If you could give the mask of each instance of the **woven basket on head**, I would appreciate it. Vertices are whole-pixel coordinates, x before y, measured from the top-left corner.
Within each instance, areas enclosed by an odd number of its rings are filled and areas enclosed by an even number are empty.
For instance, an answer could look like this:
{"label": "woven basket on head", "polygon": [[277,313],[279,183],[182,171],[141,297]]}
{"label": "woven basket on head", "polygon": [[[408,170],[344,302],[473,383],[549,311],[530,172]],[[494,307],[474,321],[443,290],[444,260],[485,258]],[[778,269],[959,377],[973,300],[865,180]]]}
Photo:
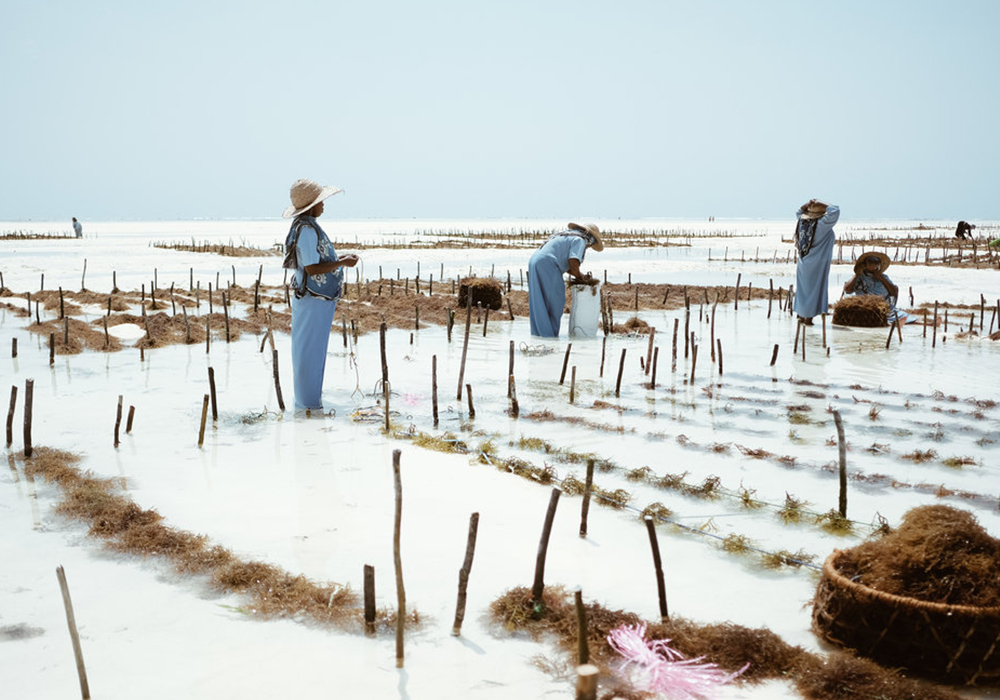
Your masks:
{"label": "woven basket on head", "polygon": [[503,287],[499,281],[493,278],[482,278],[470,277],[460,280],[458,299],[458,306],[464,309],[467,305],[467,300],[471,298],[472,307],[481,302],[483,308],[495,310],[502,308],[503,292]]}
{"label": "woven basket on head", "polygon": [[838,561],[847,554],[836,549],[826,560],[814,601],[813,628],[821,637],[830,642],[851,649],[885,666],[906,669],[915,674],[943,682],[972,685],[1000,685],[1000,607],[981,607],[932,603],[874,590],[849,579],[838,571]]}
{"label": "woven basket on head", "polygon": [[883,327],[888,325],[887,319],[889,307],[885,300],[876,295],[859,295],[857,296],[847,296],[838,301],[833,308],[833,324],[861,327]]}

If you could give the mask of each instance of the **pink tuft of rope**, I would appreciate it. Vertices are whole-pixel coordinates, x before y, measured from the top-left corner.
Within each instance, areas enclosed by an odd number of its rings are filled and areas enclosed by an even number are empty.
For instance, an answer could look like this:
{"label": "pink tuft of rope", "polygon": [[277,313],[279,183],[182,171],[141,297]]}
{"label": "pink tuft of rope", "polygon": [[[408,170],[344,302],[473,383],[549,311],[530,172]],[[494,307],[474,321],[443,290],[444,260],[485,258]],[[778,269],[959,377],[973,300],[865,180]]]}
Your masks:
{"label": "pink tuft of rope", "polygon": [[672,640],[645,640],[646,624],[624,625],[612,630],[607,637],[610,646],[623,657],[622,670],[630,675],[632,681],[639,689],[676,700],[704,700],[711,697],[717,688],[732,681],[746,671],[750,664],[733,673],[726,672],[713,663],[703,662],[704,656],[688,659],[667,644]]}

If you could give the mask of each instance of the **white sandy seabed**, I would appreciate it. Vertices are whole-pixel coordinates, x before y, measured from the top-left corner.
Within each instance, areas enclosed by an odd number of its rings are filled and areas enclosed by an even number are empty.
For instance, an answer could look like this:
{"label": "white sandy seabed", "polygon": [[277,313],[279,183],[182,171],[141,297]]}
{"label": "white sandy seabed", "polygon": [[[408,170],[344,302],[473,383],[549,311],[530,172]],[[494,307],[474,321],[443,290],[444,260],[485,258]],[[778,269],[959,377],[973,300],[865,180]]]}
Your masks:
{"label": "white sandy seabed", "polygon": [[[425,623],[407,637],[405,669],[396,669],[394,639],[320,629],[295,620],[256,620],[241,597],[213,594],[203,580],[180,578],[162,563],[109,554],[78,525],[53,513],[59,490],[11,468],[0,473],[0,684],[5,698],[66,698],[80,691],[54,567],[67,570],[93,697],[348,697],[451,698],[570,697],[572,684],[539,671],[533,656],[559,657],[551,646],[509,636],[485,619],[489,603],[512,586],[530,586],[550,486],[532,483],[463,455],[430,452],[383,436],[375,388],[381,373],[376,333],[344,347],[339,334],[331,338],[324,398],[330,415],[308,418],[278,410],[269,353],[259,354],[260,338],[157,350],[60,356],[50,368],[46,342],[23,329],[24,319],[0,310],[0,348],[19,338],[19,357],[0,359],[1,378],[20,387],[34,378],[34,444],[79,452],[84,470],[120,479],[131,499],[164,515],[167,525],[205,535],[246,559],[260,559],[319,582],[333,581],[361,591],[363,565],[375,566],[378,606],[394,607],[392,450],[402,450],[403,515],[402,556],[408,608],[418,610]],[[723,375],[710,359],[708,314],[694,307],[690,323],[700,349],[696,368],[680,348],[676,372],[670,370],[670,330],[683,311],[646,311],[639,315],[657,328],[658,378],[653,390],[638,361],[647,354],[647,338],[608,338],[601,377],[602,340],[573,339],[570,366],[577,367],[575,403],[559,380],[568,339],[540,342],[529,337],[526,319],[490,318],[486,335],[473,323],[464,380],[474,388],[476,418],[456,396],[462,332],[450,342],[440,326],[388,332],[393,423],[436,435],[449,430],[477,451],[482,445],[583,480],[582,466],[517,445],[522,436],[613,461],[619,468],[594,477],[603,490],[627,490],[630,508],[591,507],[588,538],[578,537],[580,496],[561,497],[544,574],[547,583],[581,588],[585,598],[656,619],[658,605],[648,539],[637,513],[654,501],[671,508],[673,521],[704,534],[665,524],[658,527],[671,613],[700,621],[769,627],[791,644],[822,650],[810,629],[810,605],[818,574],[809,566],[763,569],[756,557],[726,554],[717,543],[728,534],[746,534],[761,550],[804,552],[818,565],[834,549],[856,545],[880,516],[895,524],[913,506],[938,502],[970,509],[994,535],[1000,534],[997,383],[998,343],[939,331],[935,348],[913,325],[886,351],[884,330],[827,329],[827,352],[818,326],[806,336],[806,359],[792,355],[792,317],[757,301],[718,307],[715,332],[725,352]],[[820,514],[837,506],[835,428],[828,408],[840,410],[846,427],[851,475],[885,475],[888,480],[851,480],[849,510],[857,535],[836,537],[808,522],[786,526],[775,514],[788,494]],[[144,249],[117,278],[128,289],[159,265],[161,278],[186,286],[189,262],[205,280],[230,269],[231,260]],[[46,269],[46,287],[74,287],[84,253],[97,289],[112,265],[124,269],[117,240],[110,234]],[[733,498],[697,499],[626,477],[644,466],[656,476],[685,473],[691,485],[715,476],[727,494],[747,488],[768,507],[747,512]],[[722,270],[706,260],[675,263],[709,284],[731,284],[736,272],[787,286],[793,267],[728,261]],[[463,636],[450,635],[470,513],[481,515]],[[970,303],[995,283],[995,270],[935,274],[942,298]],[[44,252],[67,242],[40,242],[28,255],[2,258],[8,288],[34,290]],[[221,413],[199,448],[196,439],[209,366],[214,367]],[[796,698],[790,685],[725,687],[719,697]],[[136,408],[135,427],[116,449],[112,440],[117,396]],[[506,380],[509,342],[515,342],[520,420],[507,415]],[[292,404],[289,338],[276,337],[286,403]],[[431,423],[431,357],[438,360],[441,424]],[[476,265],[525,264],[506,251],[479,251]],[[430,269],[449,262],[446,279],[471,263],[453,258],[423,258]],[[369,276],[400,253],[367,251]],[[636,261],[635,269],[672,270],[677,252],[660,261]],[[584,423],[531,421],[526,414],[545,410]],[[239,262],[244,280],[274,259]],[[934,450],[936,458],[917,464],[902,457],[916,450]],[[626,351],[620,396],[614,394],[621,350]],[[767,450],[774,457],[755,459],[739,448]],[[981,497],[942,496],[937,486]],[[781,345],[776,365],[768,366],[774,343]],[[19,430],[8,455],[22,449]],[[622,277],[624,260],[608,276]]]}

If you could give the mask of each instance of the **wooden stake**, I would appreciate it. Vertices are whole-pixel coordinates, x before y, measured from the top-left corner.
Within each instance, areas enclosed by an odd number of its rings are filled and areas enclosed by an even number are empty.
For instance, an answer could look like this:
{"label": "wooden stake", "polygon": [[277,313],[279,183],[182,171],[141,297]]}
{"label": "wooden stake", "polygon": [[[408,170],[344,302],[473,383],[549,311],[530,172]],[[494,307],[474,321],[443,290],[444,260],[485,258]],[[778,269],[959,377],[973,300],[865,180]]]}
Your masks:
{"label": "wooden stake", "polygon": [[400,450],[396,448],[393,452],[393,468],[395,491],[395,507],[393,544],[394,562],[397,596],[396,654],[396,668],[404,668],[404,632],[406,616],[406,601],[400,548],[402,509],[402,490],[400,468]]}
{"label": "wooden stake", "polygon": [[586,615],[586,611],[582,599],[582,591],[578,586],[575,590],[574,595],[577,623],[578,659],[578,664],[587,664],[589,660],[588,631]]}
{"label": "wooden stake", "polygon": [[577,667],[577,679],[576,692],[575,696],[576,700],[596,700],[598,683],[599,670],[597,666],[589,664],[585,664]]}
{"label": "wooden stake", "polygon": [[459,581],[456,611],[452,632],[453,636],[460,636],[465,614],[468,581],[474,556],[478,529],[479,513],[474,511],[470,517],[469,528],[467,538],[467,544],[464,561],[459,573]]}
{"label": "wooden stake", "polygon": [[569,402],[572,404],[575,400],[575,392],[576,372],[577,368],[574,364],[571,371],[571,382],[569,398]]}
{"label": "wooden stake", "polygon": [[[602,339],[601,359],[600,364],[599,377],[603,378],[603,371],[605,362],[606,350],[607,338],[606,334]],[[992,328],[992,322],[991,324],[991,330]]]}
{"label": "wooden stake", "polygon": [[654,349],[653,362],[653,366],[650,385],[650,388],[655,390],[656,386],[656,378],[658,362],[659,347],[658,346]]}
{"label": "wooden stake", "polygon": [[215,377],[214,368],[210,366],[208,369],[208,378],[210,390],[212,417],[213,422],[218,421],[217,399]]}
{"label": "wooden stake", "polygon": [[626,350],[627,349],[623,348],[621,354],[620,363],[617,377],[615,395],[616,397],[620,396],[620,388],[623,372],[626,355]]}
{"label": "wooden stake", "polygon": [[49,365],[52,366],[54,365],[55,354],[54,333],[49,333]]}
{"label": "wooden stake", "polygon": [[847,448],[842,420],[839,411],[833,409],[833,414],[837,431],[838,439],[839,463],[839,499],[838,504],[840,517],[847,518],[847,479],[846,452]]}
{"label": "wooden stake", "polygon": [[572,347],[572,343],[568,343],[567,346],[560,376],[559,384],[563,386],[565,378],[569,360],[570,354]]}
{"label": "wooden stake", "polygon": [[204,394],[203,403],[198,441],[198,445],[200,448],[203,444],[207,417],[210,400],[210,395]]}
{"label": "wooden stake", "polygon": [[130,434],[132,430],[133,423],[135,412],[135,406],[130,404],[129,408],[126,425],[126,434]]}
{"label": "wooden stake", "polygon": [[381,359],[382,381],[383,385],[387,384],[389,380],[386,347],[386,335],[387,329],[385,320],[380,325],[380,353]]}
{"label": "wooden stake", "polygon": [[655,327],[651,327],[648,342],[647,353],[645,367],[645,373],[648,377],[651,371],[651,365],[655,333]]}
{"label": "wooden stake", "polygon": [[932,348],[936,347],[936,342],[938,319],[938,302],[939,301],[935,300],[934,313],[933,319],[932,342]]}
{"label": "wooden stake", "polygon": [[775,343],[773,347],[772,355],[770,363],[770,366],[774,366],[778,355],[779,349],[779,344]]}
{"label": "wooden stake", "polygon": [[[439,422],[438,407],[437,365],[437,359],[436,355],[432,355],[432,414],[434,427],[437,427]],[[508,386],[508,395],[511,389]]]}
{"label": "wooden stake", "polygon": [[739,290],[741,278],[741,273],[738,273],[738,276],[735,289],[734,300],[734,310],[738,310]]}
{"label": "wooden stake", "polygon": [[210,315],[206,315],[205,319],[206,321],[206,335],[205,344],[206,354],[209,354],[210,350],[211,335],[210,322]]}
{"label": "wooden stake", "polygon": [[25,458],[30,458],[33,452],[31,431],[32,427],[33,395],[33,379],[26,379],[25,386],[25,395],[23,425],[23,434],[24,452]]}
{"label": "wooden stake", "polygon": [[653,559],[658,592],[659,608],[661,620],[665,622],[669,620],[665,584],[661,558],[654,521],[652,516],[646,515],[644,520],[649,538]]}
{"label": "wooden stake", "polygon": [[510,398],[510,412],[513,417],[517,418],[519,414],[519,404],[517,398],[514,376],[513,374],[509,376],[509,383],[511,395]]}
{"label": "wooden stake", "polygon": [[[17,358],[17,354],[18,350],[17,345],[17,338],[13,337],[11,340],[11,358]],[[105,328],[106,330],[106,323]]]}
{"label": "wooden stake", "polygon": [[797,321],[796,328],[796,332],[794,341],[793,354],[794,355],[798,353],[799,338],[802,330],[802,323]]}
{"label": "wooden stake", "polygon": [[375,586],[374,567],[366,564],[363,569],[364,574],[363,579],[364,615],[365,625],[365,633],[369,636],[374,636],[376,631],[375,628],[376,608],[375,601]]}
{"label": "wooden stake", "polygon": [[13,441],[13,421],[16,404],[18,389],[16,385],[12,385],[11,390],[9,406],[6,423],[6,445],[9,449]]}
{"label": "wooden stake", "polygon": [[119,394],[117,403],[116,420],[114,430],[114,447],[116,448],[119,446],[120,442],[119,436],[123,410],[123,396]]}
{"label": "wooden stake", "polygon": [[462,390],[466,363],[471,322],[472,305],[470,302],[471,300],[467,298],[466,304],[467,314],[465,330],[458,382],[456,400],[461,402],[462,394]]}
{"label": "wooden stake", "polygon": [[536,612],[540,612],[543,608],[544,570],[548,544],[556,509],[561,492],[559,488],[553,488],[551,493],[536,557],[536,563],[532,594],[532,599]]}
{"label": "wooden stake", "polygon": [[509,399],[511,395],[511,386],[510,377],[512,377],[514,373],[514,365],[515,349],[514,342],[512,339],[509,343],[509,356],[508,379],[507,399]]}
{"label": "wooden stake", "polygon": [[694,382],[696,366],[698,346],[694,344],[692,340],[692,361],[690,377],[690,383],[693,384]]}
{"label": "wooden stake", "polygon": [[723,374],[723,355],[722,348],[721,339],[717,339],[717,350],[718,360],[719,372],[720,378]]}
{"label": "wooden stake", "polygon": [[279,373],[278,349],[272,349],[272,368],[277,400],[278,402],[279,408],[283,413],[285,409],[280,382]]}
{"label": "wooden stake", "polygon": [[674,321],[672,341],[672,356],[671,369],[672,373],[676,373],[678,352],[678,341],[679,319],[675,318]]}
{"label": "wooden stake", "polygon": [[593,483],[594,467],[594,459],[588,459],[587,462],[585,484],[581,509],[581,518],[579,536],[586,537],[588,530],[588,517]]}
{"label": "wooden stake", "polygon": [[90,700],[90,693],[80,640],[69,590],[63,566],[59,565],[56,569],[57,576],[61,591],[69,630],[72,642],[82,696],[83,700]]}
{"label": "wooden stake", "polygon": [[469,412],[469,419],[471,420],[475,418],[475,412],[472,393],[471,386],[470,384],[466,384],[466,394]]}

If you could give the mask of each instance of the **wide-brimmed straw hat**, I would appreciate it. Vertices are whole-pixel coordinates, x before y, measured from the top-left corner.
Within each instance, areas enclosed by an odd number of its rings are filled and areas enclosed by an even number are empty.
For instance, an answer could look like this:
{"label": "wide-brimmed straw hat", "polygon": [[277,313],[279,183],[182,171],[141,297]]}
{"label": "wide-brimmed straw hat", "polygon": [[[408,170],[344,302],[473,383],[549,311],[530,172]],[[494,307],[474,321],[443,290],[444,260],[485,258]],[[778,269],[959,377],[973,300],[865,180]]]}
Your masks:
{"label": "wide-brimmed straw hat", "polygon": [[879,272],[884,272],[891,263],[891,259],[886,254],[875,251],[871,251],[862,253],[855,262],[854,268],[855,274],[863,271],[869,258],[877,258],[880,262],[880,267]]}
{"label": "wide-brimmed straw hat", "polygon": [[570,229],[588,233],[594,237],[596,242],[594,243],[592,247],[594,251],[599,252],[603,250],[604,246],[600,230],[595,224],[589,223],[582,225],[574,222],[570,222],[567,227]]}
{"label": "wide-brimmed straw hat", "polygon": [[284,210],[282,218],[292,218],[309,210],[314,206],[325,199],[342,191],[339,187],[327,186],[322,186],[314,181],[307,179],[298,179],[290,187],[291,205]]}

